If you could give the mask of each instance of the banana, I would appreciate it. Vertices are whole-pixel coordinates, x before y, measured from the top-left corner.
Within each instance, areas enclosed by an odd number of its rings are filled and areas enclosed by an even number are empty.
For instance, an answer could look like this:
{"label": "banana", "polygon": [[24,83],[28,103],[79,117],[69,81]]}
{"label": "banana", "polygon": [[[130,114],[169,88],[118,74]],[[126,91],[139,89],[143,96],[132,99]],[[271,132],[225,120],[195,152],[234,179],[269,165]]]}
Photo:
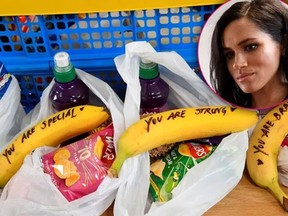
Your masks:
{"label": "banana", "polygon": [[247,129],[257,123],[258,119],[258,113],[255,111],[249,110],[228,106],[209,106],[207,107],[195,107],[176,109],[154,114],[141,119],[130,126],[124,132],[119,138],[117,146],[117,155],[111,167],[108,172],[110,176],[117,177],[121,167],[125,160],[128,158],[155,148],[165,144],[174,143],[186,140],[210,137],[219,135],[223,135]]}
{"label": "banana", "polygon": [[55,147],[65,141],[94,129],[108,119],[109,115],[103,107],[99,107],[88,105],[78,106],[58,112],[39,122],[22,133],[16,136],[2,151],[0,157],[0,162],[1,166],[0,173],[0,188],[5,186],[12,176],[16,173],[23,163],[25,157],[38,147],[47,146]]}
{"label": "banana", "polygon": [[267,113],[259,122],[254,129],[249,139],[249,147],[247,153],[246,165],[250,176],[253,182],[257,185],[263,188],[270,190],[281,204],[286,211],[288,211],[288,197],[281,188],[278,181],[278,177],[277,162],[279,152],[281,144],[288,132],[288,128],[287,124],[288,120],[288,102],[279,105]]}

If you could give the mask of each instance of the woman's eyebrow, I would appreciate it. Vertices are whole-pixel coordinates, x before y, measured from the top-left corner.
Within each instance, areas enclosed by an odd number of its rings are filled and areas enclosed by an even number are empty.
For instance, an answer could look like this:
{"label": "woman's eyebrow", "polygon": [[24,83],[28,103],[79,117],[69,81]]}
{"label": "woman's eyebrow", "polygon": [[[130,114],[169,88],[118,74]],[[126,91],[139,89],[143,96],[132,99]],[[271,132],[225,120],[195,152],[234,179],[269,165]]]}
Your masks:
{"label": "woman's eyebrow", "polygon": [[[240,46],[247,43],[248,42],[254,41],[257,39],[255,38],[247,38],[237,43],[237,46]],[[232,49],[230,47],[226,47],[223,43],[223,46],[222,44],[224,52],[226,49],[226,51]]]}
{"label": "woman's eyebrow", "polygon": [[238,43],[237,45],[240,46],[247,43],[248,42],[256,40],[256,38],[247,38],[243,40]]}
{"label": "woman's eyebrow", "polygon": [[223,47],[223,52],[226,52],[231,51],[231,48],[227,47]]}

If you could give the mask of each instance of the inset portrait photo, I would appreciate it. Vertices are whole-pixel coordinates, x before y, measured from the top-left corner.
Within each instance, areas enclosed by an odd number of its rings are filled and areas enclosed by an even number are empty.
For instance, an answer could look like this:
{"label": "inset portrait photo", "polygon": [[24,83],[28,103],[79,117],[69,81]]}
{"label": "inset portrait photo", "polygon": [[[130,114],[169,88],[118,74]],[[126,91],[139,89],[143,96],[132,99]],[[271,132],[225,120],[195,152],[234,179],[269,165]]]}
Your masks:
{"label": "inset portrait photo", "polygon": [[221,6],[210,16],[202,30],[199,41],[198,52],[199,64],[205,80],[212,90],[229,103],[237,106],[255,109],[267,109],[277,105],[288,98],[288,7],[287,2],[278,0],[231,0]]}

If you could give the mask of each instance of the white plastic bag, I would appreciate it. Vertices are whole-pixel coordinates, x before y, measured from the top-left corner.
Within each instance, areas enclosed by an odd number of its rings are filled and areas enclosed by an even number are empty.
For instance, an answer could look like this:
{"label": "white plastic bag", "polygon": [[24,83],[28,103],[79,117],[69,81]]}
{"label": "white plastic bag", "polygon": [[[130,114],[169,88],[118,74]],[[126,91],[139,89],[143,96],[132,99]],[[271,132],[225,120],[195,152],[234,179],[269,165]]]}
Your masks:
{"label": "white plastic bag", "polygon": [[17,79],[12,75],[11,74],[12,79],[10,84],[8,88],[3,96],[0,100],[0,123],[1,127],[0,134],[0,150],[22,129],[20,128],[22,119],[26,114],[20,102],[21,98],[21,90],[18,83]]}
{"label": "white plastic bag", "polygon": [[[22,105],[21,104],[21,90],[19,86],[19,84],[15,76],[11,75],[12,80],[11,81],[6,91],[0,100],[0,128],[1,126],[0,135],[0,150],[6,146],[6,145],[21,129],[21,122],[23,118],[26,114]],[[0,196],[2,192],[0,188]]]}
{"label": "white plastic bag", "polygon": [[[150,164],[148,152],[128,159],[123,164],[119,177],[124,178],[128,180],[119,187],[114,206],[114,215],[118,216],[127,215],[131,216],[150,215],[201,215],[225,196],[236,186],[241,179],[245,163],[246,151],[248,147],[248,135],[247,131],[242,131],[244,132],[232,134],[223,139],[219,146],[216,150],[208,159],[192,168],[184,177],[176,188],[172,191],[174,198],[166,203],[153,203],[151,207],[147,201],[149,185],[149,176]],[[139,119],[140,95],[139,72],[139,66],[140,58],[144,58],[159,64],[160,70],[160,76],[170,85],[170,94],[168,99],[171,106],[180,107],[218,105],[227,105],[222,100],[213,93],[207,85],[203,82],[177,53],[173,52],[156,52],[148,42],[133,42],[125,46],[126,50],[125,54],[114,58],[117,69],[125,82],[127,83],[127,90],[124,105],[124,110],[125,126],[127,127]]]}
{"label": "white plastic bag", "polygon": [[278,161],[279,179],[280,183],[287,187],[288,187],[288,146],[284,146],[282,147],[281,148],[278,157]]}
{"label": "white plastic bag", "polygon": [[[52,182],[51,177],[43,172],[41,160],[41,156],[55,149],[55,148],[42,147],[35,150],[32,154],[27,156],[21,168],[11,179],[4,188],[0,201],[0,215],[10,216],[11,215],[54,215],[89,215],[94,216],[101,215],[111,204],[115,198],[117,190],[122,180],[120,179],[112,179],[107,176],[100,185],[96,191],[71,202],[68,202]],[[89,88],[95,95],[99,97],[110,111],[112,118],[114,129],[114,141],[117,142],[119,135],[124,131],[123,103],[117,95],[108,84],[92,75],[76,68],[77,75]],[[47,117],[53,113],[52,106],[48,98],[49,92],[54,82],[53,80],[44,91],[38,105],[29,114],[25,119],[25,123],[23,123],[23,130],[40,120]]]}

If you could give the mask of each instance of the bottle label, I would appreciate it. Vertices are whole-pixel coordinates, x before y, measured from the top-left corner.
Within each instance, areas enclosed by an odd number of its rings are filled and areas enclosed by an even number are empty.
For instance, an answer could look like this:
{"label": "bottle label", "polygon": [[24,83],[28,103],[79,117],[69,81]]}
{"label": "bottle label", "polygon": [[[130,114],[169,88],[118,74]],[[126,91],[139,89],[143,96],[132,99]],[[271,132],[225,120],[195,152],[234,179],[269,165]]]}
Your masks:
{"label": "bottle label", "polygon": [[166,102],[164,105],[160,107],[150,108],[140,108],[141,117],[143,117],[147,116],[161,112],[166,111],[169,109],[168,106],[168,105]]}

